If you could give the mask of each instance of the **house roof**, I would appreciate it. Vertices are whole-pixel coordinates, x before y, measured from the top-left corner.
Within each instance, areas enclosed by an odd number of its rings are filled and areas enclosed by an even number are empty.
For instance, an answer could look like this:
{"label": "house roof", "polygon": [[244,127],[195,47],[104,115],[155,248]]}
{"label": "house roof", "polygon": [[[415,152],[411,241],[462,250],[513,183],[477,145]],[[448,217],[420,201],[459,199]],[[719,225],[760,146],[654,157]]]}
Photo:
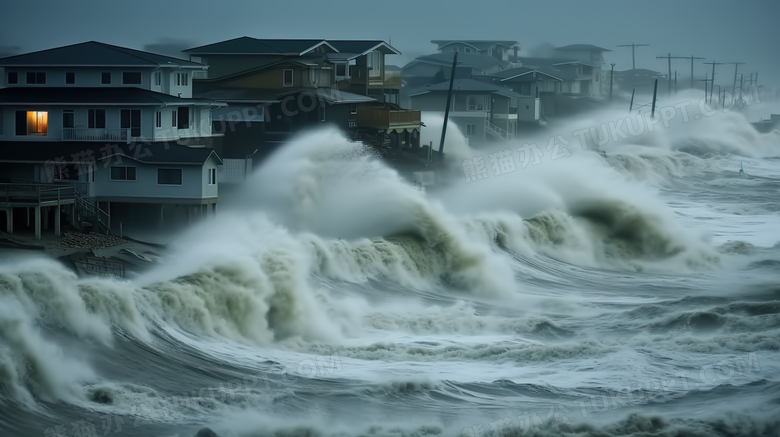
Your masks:
{"label": "house roof", "polygon": [[457,43],[461,44],[465,44],[480,50],[486,50],[497,45],[501,45],[507,47],[511,47],[518,44],[518,41],[502,40],[432,40],[431,42],[438,45],[438,50],[448,45]]}
{"label": "house roof", "polygon": [[0,104],[29,105],[59,105],[63,104],[74,105],[122,105],[145,106],[187,106],[191,105],[204,106],[219,106],[224,105],[213,101],[182,98],[139,88],[132,87],[88,88],[64,87],[8,87],[0,90]]}
{"label": "house roof", "polygon": [[287,96],[300,93],[314,96],[318,99],[321,99],[328,103],[336,104],[347,103],[358,103],[373,102],[377,99],[363,95],[361,95],[329,88],[299,88],[294,90],[288,91],[277,95],[276,97],[280,100]]}
{"label": "house roof", "polygon": [[[505,87],[484,82],[472,79],[455,79],[453,83],[453,92],[462,92],[493,93],[503,95],[509,97],[522,97],[521,95],[514,92],[510,89]],[[410,93],[409,97],[425,94],[432,92],[448,92],[450,81],[446,81],[437,84],[427,85],[416,90]]]}
{"label": "house roof", "polygon": [[[509,63],[490,56],[467,53],[458,53],[458,67],[468,66],[481,71],[486,71],[492,69],[503,69],[507,67]],[[449,52],[444,52],[419,57],[407,64],[405,68],[410,66],[414,63],[419,62],[424,62],[443,65],[451,65],[453,60],[453,54]]]}
{"label": "house roof", "polygon": [[573,44],[565,46],[558,47],[554,50],[565,51],[591,51],[606,52],[610,52],[611,50],[588,44]]}
{"label": "house roof", "polygon": [[107,159],[115,164],[119,158],[150,164],[203,165],[213,154],[221,165],[222,161],[214,150],[209,148],[194,148],[181,145],[174,142],[132,143],[72,142],[49,142],[12,141],[3,142],[3,146],[0,150],[0,162],[21,163],[44,163],[52,161],[56,161],[61,164],[79,164],[99,162]]}
{"label": "house roof", "polygon": [[318,40],[306,39],[259,39],[246,36],[238,38],[188,49],[183,51],[192,55],[220,54],[287,55],[301,56],[324,44],[334,52],[351,54],[355,57],[360,56],[375,50],[379,50],[387,54],[400,54],[402,53],[382,40],[328,40],[322,39]]}
{"label": "house roof", "polygon": [[335,48],[338,52],[345,53],[351,53],[363,55],[375,50],[379,50],[386,54],[400,54],[402,53],[382,40],[327,40],[329,44]]}
{"label": "house roof", "polygon": [[208,68],[206,65],[177,58],[92,41],[77,44],[24,54],[7,57],[0,59],[0,67],[63,67],[67,66],[80,67],[144,67],[155,68],[159,67]]}
{"label": "house roof", "polygon": [[501,81],[507,81],[520,78],[531,77],[536,73],[538,75],[543,75],[552,78],[552,79],[562,81],[563,72],[557,70],[545,68],[536,68],[520,67],[504,70],[490,75],[501,79]]}

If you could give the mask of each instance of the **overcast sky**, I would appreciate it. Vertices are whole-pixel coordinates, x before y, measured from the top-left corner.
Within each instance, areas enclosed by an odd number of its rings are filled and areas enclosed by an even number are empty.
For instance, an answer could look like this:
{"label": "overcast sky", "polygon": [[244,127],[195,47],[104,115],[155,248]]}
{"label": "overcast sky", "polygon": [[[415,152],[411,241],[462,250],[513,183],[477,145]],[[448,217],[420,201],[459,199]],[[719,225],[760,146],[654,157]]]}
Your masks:
{"label": "overcast sky", "polygon": [[[671,52],[673,56],[702,56],[708,59],[696,63],[696,74],[703,76],[705,66],[700,62],[748,62],[739,69],[746,74],[760,70],[759,82],[780,84],[780,0],[707,1],[659,0],[642,2],[605,0],[595,1],[555,0],[496,0],[431,2],[423,0],[346,1],[234,1],[222,2],[199,0],[178,1],[142,0],[123,2],[89,0],[43,1],[33,2],[7,2],[0,11],[0,54],[5,55],[32,51],[92,40],[140,49],[163,51],[168,46],[195,46],[243,36],[262,38],[388,39],[403,54],[387,61],[402,66],[414,57],[436,51],[431,39],[502,39],[519,41],[526,56],[538,44],[549,43],[557,46],[578,43],[592,44],[613,50],[605,55],[607,62],[614,62],[616,70],[631,69],[631,51],[627,48],[617,48],[617,44],[644,43],[651,46],[637,48],[637,67],[666,72],[667,63],[655,57]],[[716,83],[732,84],[734,65],[717,66]],[[689,61],[674,59],[671,68],[687,79],[690,70]]]}

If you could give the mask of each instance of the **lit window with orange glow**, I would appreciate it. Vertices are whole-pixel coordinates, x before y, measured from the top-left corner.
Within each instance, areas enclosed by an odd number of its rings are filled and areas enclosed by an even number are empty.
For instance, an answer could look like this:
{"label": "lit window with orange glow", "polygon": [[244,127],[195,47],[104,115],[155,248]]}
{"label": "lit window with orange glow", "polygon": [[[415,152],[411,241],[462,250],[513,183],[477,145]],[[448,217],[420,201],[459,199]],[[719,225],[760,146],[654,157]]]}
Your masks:
{"label": "lit window with orange glow", "polygon": [[27,135],[39,135],[43,136],[47,135],[48,127],[48,112],[44,111],[27,111]]}

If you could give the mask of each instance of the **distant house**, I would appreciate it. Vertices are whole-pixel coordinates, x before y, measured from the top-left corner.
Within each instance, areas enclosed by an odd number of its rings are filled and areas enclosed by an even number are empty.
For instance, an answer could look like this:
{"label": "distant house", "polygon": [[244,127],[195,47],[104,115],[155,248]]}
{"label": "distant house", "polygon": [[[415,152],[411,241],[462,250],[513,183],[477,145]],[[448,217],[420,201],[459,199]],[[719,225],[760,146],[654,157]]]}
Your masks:
{"label": "distant house", "polygon": [[442,53],[451,52],[459,52],[465,54],[472,54],[487,55],[503,61],[509,61],[511,56],[517,56],[520,46],[517,41],[495,40],[432,40],[431,42],[437,45],[437,50]]}
{"label": "distant house", "polygon": [[[199,149],[212,135],[211,112],[225,104],[192,97],[192,78],[206,74],[207,65],[93,41],[0,59],[5,75],[2,80],[6,87],[0,90],[0,196],[4,195],[6,227],[12,229],[15,215],[28,218],[32,209],[38,218],[33,230],[40,236],[40,223],[51,216],[57,225],[61,214],[66,208],[70,220],[91,216],[103,231],[117,231],[118,224],[157,226],[167,206],[186,205],[215,212],[217,200],[217,168],[223,163],[211,150]],[[54,204],[50,201],[43,202],[33,194],[53,190],[62,194]],[[140,211],[155,210],[155,214],[144,216]]]}
{"label": "distant house", "polygon": [[608,93],[608,83],[605,87],[605,80],[607,80],[605,64],[603,53],[612,51],[611,50],[588,44],[575,44],[555,48],[555,52],[559,54],[560,57],[573,59],[578,62],[569,64],[575,68],[580,85],[582,94],[600,95]]}
{"label": "distant house", "polygon": [[523,97],[519,99],[518,111],[518,121],[523,122],[538,122],[546,116],[555,114],[556,93],[560,93],[563,81],[562,77],[566,76],[565,72],[551,68],[543,68],[517,67],[495,73],[483,79],[499,85],[508,87]]}
{"label": "distant house", "polygon": [[[452,70],[453,52],[445,52],[417,57],[402,68],[403,85],[401,89],[401,101],[408,105],[408,96],[410,92],[416,90],[422,86],[439,83],[450,79]],[[455,73],[455,78],[471,78],[477,76],[490,75],[510,67],[510,63],[495,57],[471,53],[458,53],[458,62]]]}
{"label": "distant house", "polygon": [[[538,106],[532,106],[531,98],[526,98],[506,87],[471,79],[454,79],[453,92],[449,114],[450,120],[456,124],[469,141],[470,145],[479,146],[491,140],[512,139],[517,133],[517,125],[519,114],[528,119],[538,119]],[[424,86],[410,93],[412,107],[419,110],[445,112],[449,86],[449,81],[437,84]],[[522,110],[518,109],[522,102]]]}
{"label": "distant house", "polygon": [[185,50],[193,59],[209,64],[209,77],[195,80],[195,96],[229,103],[228,111],[236,115],[247,110],[262,111],[264,117],[242,123],[233,123],[222,141],[221,156],[239,159],[259,151],[260,155],[268,153],[294,133],[306,128],[326,123],[335,125],[355,138],[379,145],[390,143],[390,147],[419,148],[420,112],[405,110],[398,106],[401,83],[400,71],[396,68],[386,69],[385,55],[400,54],[397,50],[383,41],[345,40],[260,39],[243,37]]}

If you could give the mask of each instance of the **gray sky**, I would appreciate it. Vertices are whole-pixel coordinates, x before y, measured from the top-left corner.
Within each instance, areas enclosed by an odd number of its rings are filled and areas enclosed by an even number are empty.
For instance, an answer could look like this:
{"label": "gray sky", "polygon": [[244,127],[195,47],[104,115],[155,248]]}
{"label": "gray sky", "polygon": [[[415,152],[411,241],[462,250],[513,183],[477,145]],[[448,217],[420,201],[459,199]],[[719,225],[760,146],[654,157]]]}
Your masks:
{"label": "gray sky", "polygon": [[[614,47],[618,44],[646,43],[652,46],[637,48],[637,67],[666,72],[666,61],[656,59],[656,55],[701,56],[720,62],[739,61],[748,62],[739,69],[746,74],[760,70],[759,82],[780,84],[780,0],[709,1],[659,0],[645,2],[604,0],[594,1],[552,0],[541,1],[501,0],[430,2],[419,0],[352,1],[240,1],[222,2],[198,0],[180,1],[142,0],[122,2],[88,0],[44,1],[34,2],[6,2],[0,14],[0,54],[21,53],[92,40],[141,49],[161,50],[167,45],[195,46],[243,36],[263,38],[294,38],[389,39],[404,54],[387,61],[401,66],[417,56],[434,52],[430,39],[496,39],[519,40],[524,55],[542,42],[557,45],[588,43],[614,50],[606,55],[607,62],[616,62],[615,70],[631,69],[631,49]],[[734,65],[717,66],[716,83],[732,84]],[[672,67],[684,79],[690,72],[689,61],[673,60]],[[695,74],[703,76],[705,66],[698,60]]]}

